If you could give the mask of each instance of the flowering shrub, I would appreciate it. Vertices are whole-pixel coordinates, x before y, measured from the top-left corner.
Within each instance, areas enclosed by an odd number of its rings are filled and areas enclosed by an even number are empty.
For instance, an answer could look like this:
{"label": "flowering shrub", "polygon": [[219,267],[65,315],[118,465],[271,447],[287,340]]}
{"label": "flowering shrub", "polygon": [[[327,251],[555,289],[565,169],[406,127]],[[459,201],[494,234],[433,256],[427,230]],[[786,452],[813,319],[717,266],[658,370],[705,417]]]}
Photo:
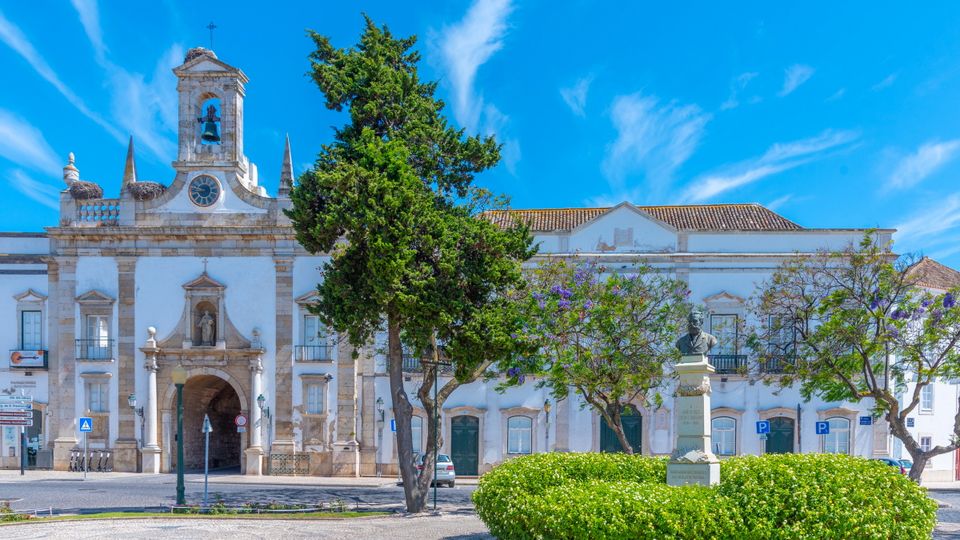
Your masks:
{"label": "flowering shrub", "polygon": [[549,454],[534,455],[510,460],[484,475],[473,495],[478,514],[496,537],[503,539],[549,538],[645,538],[668,539],[705,538],[736,539],[846,539],[929,538],[935,524],[936,504],[925,495],[925,490],[881,462],[846,456],[820,454],[747,456],[728,459],[721,464],[721,485],[712,488],[695,486],[666,487],[666,459],[618,454]]}

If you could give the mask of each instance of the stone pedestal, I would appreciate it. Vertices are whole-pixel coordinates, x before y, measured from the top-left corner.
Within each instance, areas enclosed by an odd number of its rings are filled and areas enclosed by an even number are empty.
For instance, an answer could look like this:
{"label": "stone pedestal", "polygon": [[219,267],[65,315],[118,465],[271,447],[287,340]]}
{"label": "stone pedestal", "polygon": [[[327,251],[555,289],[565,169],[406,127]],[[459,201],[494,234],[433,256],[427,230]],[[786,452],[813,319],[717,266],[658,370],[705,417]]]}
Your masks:
{"label": "stone pedestal", "polygon": [[113,460],[113,470],[119,472],[137,472],[137,465],[139,454],[136,440],[124,440],[118,439],[114,444],[112,460]]}
{"label": "stone pedestal", "polygon": [[347,441],[345,442],[337,442],[333,444],[332,467],[332,476],[345,477],[360,477],[360,457],[359,444],[355,441]]}
{"label": "stone pedestal", "polygon": [[161,449],[158,447],[144,447],[141,451],[142,473],[157,474],[161,471]]}
{"label": "stone pedestal", "polygon": [[720,469],[719,461],[711,449],[711,411],[710,396],[711,392],[709,375],[715,371],[705,355],[692,355],[683,357],[675,368],[679,378],[675,407],[678,421],[677,438],[675,449],[667,466],[667,483],[674,486],[691,484],[698,485],[711,485],[719,483]]}
{"label": "stone pedestal", "polygon": [[263,473],[263,450],[260,446],[247,448],[244,452],[246,461],[246,465],[244,474],[249,475],[261,476]]}

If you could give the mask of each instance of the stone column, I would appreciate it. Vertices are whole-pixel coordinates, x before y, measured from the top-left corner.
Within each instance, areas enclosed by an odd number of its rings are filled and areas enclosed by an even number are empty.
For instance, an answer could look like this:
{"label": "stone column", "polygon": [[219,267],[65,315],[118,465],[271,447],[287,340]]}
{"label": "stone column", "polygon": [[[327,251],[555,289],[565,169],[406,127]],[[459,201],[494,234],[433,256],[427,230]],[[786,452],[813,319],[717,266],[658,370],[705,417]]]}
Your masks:
{"label": "stone column", "polygon": [[274,258],[276,277],[276,320],[275,331],[276,337],[275,358],[274,403],[273,418],[275,429],[275,439],[270,453],[291,454],[295,452],[295,442],[293,430],[292,407],[293,385],[292,373],[293,331],[293,256],[278,256]]}
{"label": "stone column", "polygon": [[559,452],[568,452],[570,448],[569,446],[570,434],[570,399],[576,399],[576,395],[573,391],[569,391],[566,399],[558,400],[554,409],[555,416],[553,420],[555,424],[554,451]]}
{"label": "stone column", "polygon": [[55,470],[68,470],[71,450],[77,445],[76,406],[76,345],[75,341],[76,329],[76,279],[77,259],[73,257],[57,257],[49,267],[54,270],[49,279],[56,279],[56,289],[50,291],[51,304],[55,307],[49,319],[51,330],[49,334],[51,340],[56,339],[56,349],[50,366],[51,396],[57,433],[53,445]]}
{"label": "stone column", "polygon": [[156,330],[151,327],[148,331],[149,337],[145,348],[154,349],[148,355],[145,367],[148,377],[147,388],[148,392],[145,407],[145,437],[141,456],[143,472],[155,474],[160,473],[161,457],[161,450],[158,444],[158,410],[159,406],[157,398],[157,373],[158,369],[155,336]]}
{"label": "stone column", "polygon": [[376,436],[376,423],[378,416],[376,409],[375,370],[375,348],[372,340],[363,350],[360,358],[362,362],[361,371],[361,389],[360,436],[359,441],[360,445],[361,476],[372,476],[376,474],[376,467],[378,442]]}
{"label": "stone column", "polygon": [[353,348],[344,342],[340,342],[337,358],[337,378],[336,441],[333,446],[332,467],[332,475],[358,477],[360,472],[360,456],[356,430],[357,411],[356,372],[356,361],[353,357]]}
{"label": "stone column", "polygon": [[690,484],[703,485],[711,485],[719,483],[720,468],[719,461],[711,449],[711,434],[710,375],[715,370],[709,363],[706,355],[685,355],[675,368],[679,378],[675,408],[678,420],[678,426],[676,446],[667,467],[667,484],[673,486]]}
{"label": "stone column", "polygon": [[248,406],[250,417],[248,424],[250,446],[245,450],[246,460],[246,474],[260,476],[263,471],[263,453],[261,429],[261,412],[256,398],[262,394],[262,360],[259,356],[252,361],[250,366],[251,378],[251,389],[250,402]]}
{"label": "stone column", "polygon": [[119,422],[118,436],[114,445],[114,468],[118,471],[131,472],[136,471],[137,453],[136,414],[127,402],[129,395],[135,393],[136,380],[135,357],[135,323],[134,316],[136,284],[135,277],[136,257],[116,257],[118,272],[118,333],[117,337],[118,355],[118,391],[115,401]]}

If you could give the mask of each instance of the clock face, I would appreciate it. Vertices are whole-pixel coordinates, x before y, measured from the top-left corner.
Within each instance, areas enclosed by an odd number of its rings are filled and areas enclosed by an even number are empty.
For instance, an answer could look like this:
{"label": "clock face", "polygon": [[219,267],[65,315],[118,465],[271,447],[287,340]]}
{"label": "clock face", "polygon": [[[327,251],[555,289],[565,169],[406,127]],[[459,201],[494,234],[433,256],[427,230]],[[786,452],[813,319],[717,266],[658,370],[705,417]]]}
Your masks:
{"label": "clock face", "polygon": [[206,207],[211,205],[216,202],[220,195],[220,185],[217,180],[209,176],[198,176],[191,181],[189,188],[189,195],[193,203],[202,207]]}

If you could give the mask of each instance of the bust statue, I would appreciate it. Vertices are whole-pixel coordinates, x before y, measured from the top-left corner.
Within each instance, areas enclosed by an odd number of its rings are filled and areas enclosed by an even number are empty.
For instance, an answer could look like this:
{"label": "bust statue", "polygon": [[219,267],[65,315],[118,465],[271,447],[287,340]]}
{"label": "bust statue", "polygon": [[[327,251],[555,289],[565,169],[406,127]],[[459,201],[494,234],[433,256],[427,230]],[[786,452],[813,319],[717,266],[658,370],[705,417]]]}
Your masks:
{"label": "bust statue", "polygon": [[716,337],[708,333],[704,332],[702,328],[704,319],[703,313],[695,308],[688,316],[688,333],[680,338],[675,345],[683,355],[706,355],[717,344],[718,340]]}

